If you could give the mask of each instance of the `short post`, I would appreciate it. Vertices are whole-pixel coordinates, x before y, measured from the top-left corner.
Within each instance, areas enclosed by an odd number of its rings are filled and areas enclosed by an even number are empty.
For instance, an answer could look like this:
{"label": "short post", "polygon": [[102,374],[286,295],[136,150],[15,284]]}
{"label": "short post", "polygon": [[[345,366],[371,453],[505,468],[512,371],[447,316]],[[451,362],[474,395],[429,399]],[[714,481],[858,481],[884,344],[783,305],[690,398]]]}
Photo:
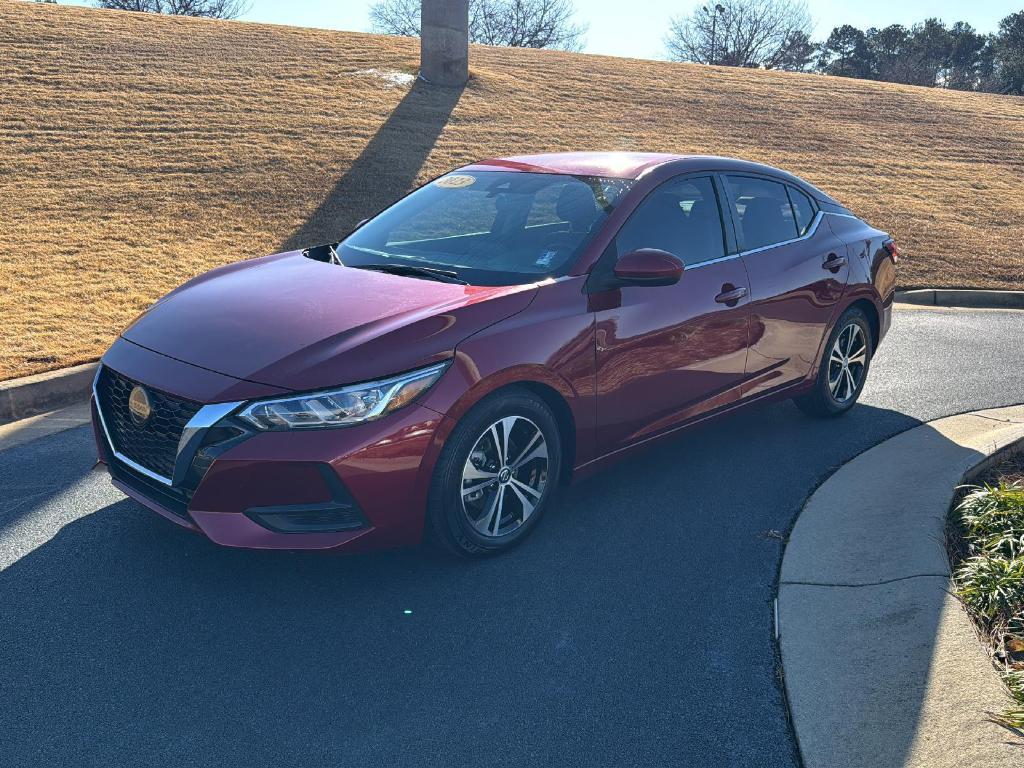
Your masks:
{"label": "short post", "polygon": [[420,77],[430,83],[445,86],[462,87],[468,81],[469,23],[468,0],[421,0],[421,64]]}

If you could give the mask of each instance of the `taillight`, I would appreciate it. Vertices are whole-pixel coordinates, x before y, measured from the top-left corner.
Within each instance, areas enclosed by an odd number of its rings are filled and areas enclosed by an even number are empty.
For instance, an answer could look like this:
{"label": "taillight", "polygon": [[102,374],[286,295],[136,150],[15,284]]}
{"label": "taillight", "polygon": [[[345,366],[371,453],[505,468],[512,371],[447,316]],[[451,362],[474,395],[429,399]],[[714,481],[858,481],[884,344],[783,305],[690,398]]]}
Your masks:
{"label": "taillight", "polygon": [[901,253],[901,252],[894,240],[890,239],[883,243],[883,247],[893,260],[894,263],[898,263]]}

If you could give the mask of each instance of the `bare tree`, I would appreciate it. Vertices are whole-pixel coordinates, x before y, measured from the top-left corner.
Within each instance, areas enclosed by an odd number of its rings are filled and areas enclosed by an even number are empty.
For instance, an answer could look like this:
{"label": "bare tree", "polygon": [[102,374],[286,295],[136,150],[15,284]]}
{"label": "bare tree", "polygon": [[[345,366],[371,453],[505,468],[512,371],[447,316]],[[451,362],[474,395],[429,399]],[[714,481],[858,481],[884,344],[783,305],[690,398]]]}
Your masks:
{"label": "bare tree", "polygon": [[[369,15],[372,30],[381,33],[411,37],[419,37],[421,27],[421,0],[382,0],[374,3],[370,8]],[[474,3],[470,2],[470,28],[472,37]]]}
{"label": "bare tree", "polygon": [[250,3],[246,0],[93,0],[97,7],[111,9],[185,16],[225,19],[235,19],[247,12]]}
{"label": "bare tree", "polygon": [[[469,32],[471,42],[490,45],[571,50],[581,50],[586,27],[574,21],[575,8],[571,0],[469,0]],[[380,33],[410,36],[420,36],[420,0],[378,0],[370,8],[371,29]]]}
{"label": "bare tree", "polygon": [[806,49],[813,26],[803,0],[722,0],[717,3],[699,7],[689,15],[673,18],[665,42],[670,58],[680,61],[746,67],[760,67],[779,66],[782,61],[795,69],[811,53]]}

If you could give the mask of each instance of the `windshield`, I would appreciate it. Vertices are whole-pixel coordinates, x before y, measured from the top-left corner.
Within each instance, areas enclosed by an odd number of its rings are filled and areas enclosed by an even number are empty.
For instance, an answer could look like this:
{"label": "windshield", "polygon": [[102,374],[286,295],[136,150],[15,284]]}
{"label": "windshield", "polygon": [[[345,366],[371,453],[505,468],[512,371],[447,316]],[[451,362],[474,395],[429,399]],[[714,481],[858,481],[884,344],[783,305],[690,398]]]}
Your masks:
{"label": "windshield", "polygon": [[358,229],[337,247],[338,259],[350,267],[412,266],[432,268],[456,275],[460,280],[477,285],[516,285],[566,273],[633,182],[628,180],[554,174],[495,171],[450,173],[420,188]]}

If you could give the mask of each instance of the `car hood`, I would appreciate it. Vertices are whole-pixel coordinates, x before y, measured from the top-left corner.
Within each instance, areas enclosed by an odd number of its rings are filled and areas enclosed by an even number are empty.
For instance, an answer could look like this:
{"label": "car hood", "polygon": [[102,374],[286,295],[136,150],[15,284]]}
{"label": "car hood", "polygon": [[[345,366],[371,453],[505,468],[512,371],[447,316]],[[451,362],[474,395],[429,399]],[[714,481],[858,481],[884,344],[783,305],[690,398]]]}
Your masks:
{"label": "car hood", "polygon": [[457,344],[472,334],[526,308],[537,291],[535,286],[480,287],[459,285],[344,267],[307,258],[298,251],[226,266],[201,275],[164,297],[122,334],[125,339],[153,351],[228,376],[292,390],[309,390],[365,381],[418,367],[451,356]]}

